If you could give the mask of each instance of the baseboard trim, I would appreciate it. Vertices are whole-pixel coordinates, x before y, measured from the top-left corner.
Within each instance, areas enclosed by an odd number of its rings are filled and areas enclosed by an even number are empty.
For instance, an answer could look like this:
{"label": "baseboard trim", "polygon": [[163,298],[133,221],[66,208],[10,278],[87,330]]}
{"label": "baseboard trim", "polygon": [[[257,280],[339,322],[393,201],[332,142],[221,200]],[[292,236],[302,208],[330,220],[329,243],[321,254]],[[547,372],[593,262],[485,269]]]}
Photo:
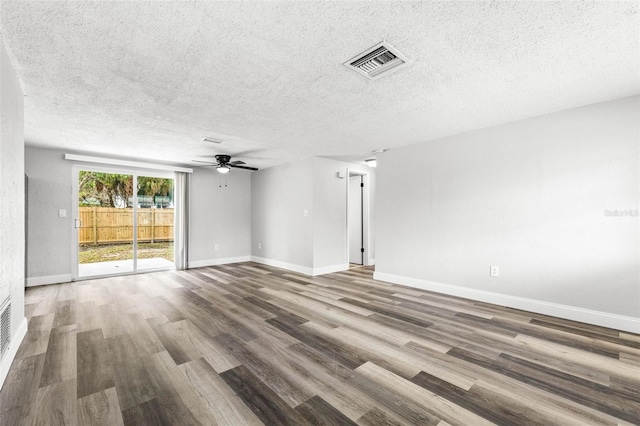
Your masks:
{"label": "baseboard trim", "polygon": [[373,279],[398,284],[420,289],[469,299],[556,317],[600,326],[633,333],[640,334],[640,318],[636,318],[554,303],[491,292],[436,282],[380,272],[374,272]]}
{"label": "baseboard trim", "polygon": [[0,363],[0,391],[2,388],[10,368],[14,360],[21,343],[26,335],[28,327],[28,322],[25,316],[18,328],[16,334],[11,341],[9,350],[4,357]]}
{"label": "baseboard trim", "polygon": [[308,267],[280,261],[277,260],[251,256],[251,261],[267,265],[289,270],[313,277],[313,269]]}
{"label": "baseboard trim", "polygon": [[71,282],[73,278],[72,274],[64,274],[60,275],[43,276],[35,277],[28,277],[26,281],[26,287],[30,287],[44,285],[64,283]]}
{"label": "baseboard trim", "polygon": [[295,264],[293,264],[272,259],[251,256],[251,261],[288,270],[310,276],[317,276],[332,273],[348,270],[349,268],[349,263],[328,266],[317,268],[311,268]]}
{"label": "baseboard trim", "polygon": [[251,256],[242,256],[238,257],[226,258],[213,259],[190,261],[188,263],[188,268],[194,268],[219,265],[236,263],[247,262],[251,260]]}
{"label": "baseboard trim", "polygon": [[340,264],[317,268],[313,268],[312,275],[316,276],[333,273],[343,271],[345,271],[349,269],[349,264],[347,263],[345,264]]}

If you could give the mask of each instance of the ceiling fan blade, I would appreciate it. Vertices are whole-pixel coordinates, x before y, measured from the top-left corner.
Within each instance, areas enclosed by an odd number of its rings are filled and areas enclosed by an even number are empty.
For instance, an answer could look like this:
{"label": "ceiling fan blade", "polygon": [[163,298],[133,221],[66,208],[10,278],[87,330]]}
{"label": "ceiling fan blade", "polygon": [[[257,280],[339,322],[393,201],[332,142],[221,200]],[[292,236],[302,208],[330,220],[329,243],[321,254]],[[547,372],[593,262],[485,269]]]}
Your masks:
{"label": "ceiling fan blade", "polygon": [[234,163],[228,163],[227,165],[230,167],[234,168],[238,168],[243,169],[255,171],[259,170],[258,168],[242,166],[233,164]]}
{"label": "ceiling fan blade", "polygon": [[231,164],[240,165],[247,164],[245,162],[237,160],[237,161],[230,162],[227,164]]}
{"label": "ceiling fan blade", "polygon": [[193,160],[190,161],[194,162],[201,163],[209,165],[218,165],[218,163],[211,162],[207,161]]}

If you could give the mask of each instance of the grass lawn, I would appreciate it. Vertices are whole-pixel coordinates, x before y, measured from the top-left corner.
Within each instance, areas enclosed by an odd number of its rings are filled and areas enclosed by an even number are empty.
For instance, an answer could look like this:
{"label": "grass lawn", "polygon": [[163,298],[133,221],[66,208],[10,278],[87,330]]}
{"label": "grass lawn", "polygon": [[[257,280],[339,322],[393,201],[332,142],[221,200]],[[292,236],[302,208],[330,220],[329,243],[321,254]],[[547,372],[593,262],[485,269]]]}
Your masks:
{"label": "grass lawn", "polygon": [[[90,263],[133,259],[133,248],[132,244],[114,244],[112,245],[80,245],[79,256],[79,263],[83,264]],[[138,243],[138,259],[159,258],[163,258],[174,262],[174,246],[173,242],[162,242],[158,243]]]}

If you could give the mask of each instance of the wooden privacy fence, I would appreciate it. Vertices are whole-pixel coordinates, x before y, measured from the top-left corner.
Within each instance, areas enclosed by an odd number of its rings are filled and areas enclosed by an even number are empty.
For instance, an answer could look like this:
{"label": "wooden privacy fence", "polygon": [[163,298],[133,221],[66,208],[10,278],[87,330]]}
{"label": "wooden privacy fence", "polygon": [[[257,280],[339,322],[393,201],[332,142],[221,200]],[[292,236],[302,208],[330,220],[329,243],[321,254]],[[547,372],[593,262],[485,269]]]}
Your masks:
{"label": "wooden privacy fence", "polygon": [[[87,207],[79,207],[79,217],[81,225],[79,229],[79,244],[87,244],[133,243],[133,208]],[[174,209],[157,209],[153,208],[145,209],[139,208],[137,213],[138,219],[138,242],[150,242],[173,241],[174,231]]]}

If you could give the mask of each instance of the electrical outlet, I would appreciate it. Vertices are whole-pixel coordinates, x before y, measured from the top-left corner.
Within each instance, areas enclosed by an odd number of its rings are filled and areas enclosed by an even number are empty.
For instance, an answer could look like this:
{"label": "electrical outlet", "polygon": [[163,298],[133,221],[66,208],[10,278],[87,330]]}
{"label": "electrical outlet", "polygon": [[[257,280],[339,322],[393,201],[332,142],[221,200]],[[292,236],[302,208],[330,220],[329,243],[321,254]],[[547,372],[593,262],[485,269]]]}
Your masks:
{"label": "electrical outlet", "polygon": [[497,266],[490,266],[490,276],[493,277],[499,277],[499,267]]}
{"label": "electrical outlet", "polygon": [[214,250],[217,250],[215,251],[219,250],[219,244],[215,244],[214,246]]}
{"label": "electrical outlet", "polygon": [[261,243],[258,243],[258,249],[261,249],[262,246]]}
{"label": "electrical outlet", "polygon": [[61,218],[63,218],[67,216],[66,211],[66,209],[59,209],[58,212],[58,216]]}

